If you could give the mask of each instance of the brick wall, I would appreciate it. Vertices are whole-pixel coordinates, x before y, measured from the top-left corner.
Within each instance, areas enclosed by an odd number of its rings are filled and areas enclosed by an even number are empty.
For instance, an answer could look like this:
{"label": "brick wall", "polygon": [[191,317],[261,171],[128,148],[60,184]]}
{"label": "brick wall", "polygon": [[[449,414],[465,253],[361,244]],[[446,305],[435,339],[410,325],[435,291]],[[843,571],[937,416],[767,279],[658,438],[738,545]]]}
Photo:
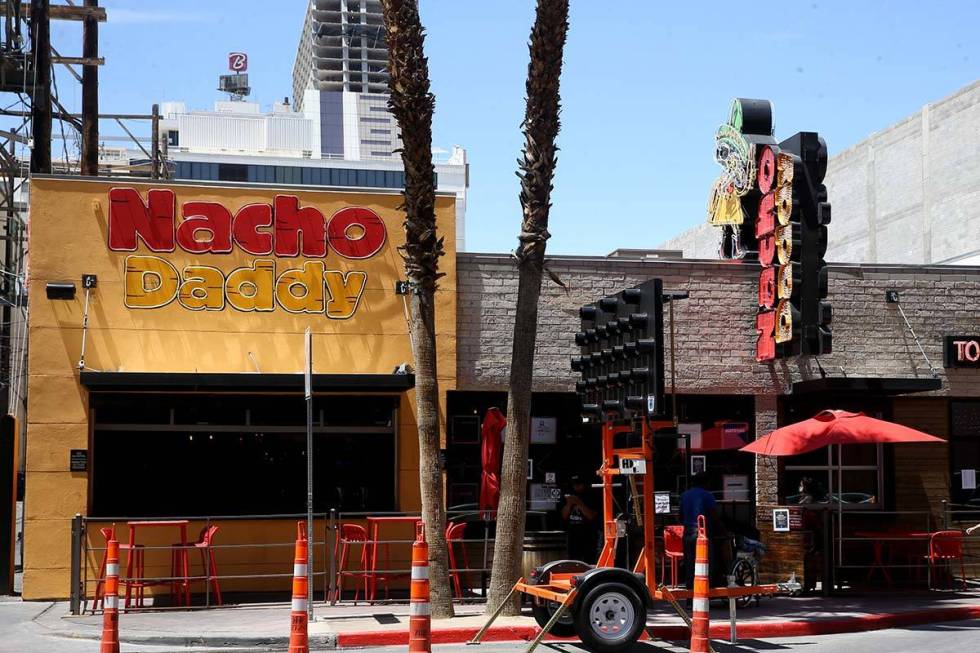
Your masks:
{"label": "brick wall", "polygon": [[[567,292],[547,279],[542,289],[534,374],[537,391],[571,391],[575,380],[568,361],[577,350],[572,339],[579,326],[577,307],[655,277],[663,277],[665,290],[689,290],[690,298],[676,304],[677,385],[679,393],[728,394],[787,394],[795,381],[820,377],[813,359],[803,357],[761,365],[754,360],[754,317],[758,267],[748,264],[706,261],[652,261],[580,257],[554,257],[548,265],[568,286]],[[942,370],[942,335],[974,333],[980,328],[980,267],[923,267],[839,265],[830,268],[830,297],[834,310],[834,353],[819,359],[829,376],[863,376],[930,377],[930,372],[895,305],[884,302],[885,289],[898,289],[906,315],[945,384],[937,394],[949,396],[980,396],[980,370]],[[509,256],[467,253],[458,255],[458,381],[460,389],[505,389],[508,375],[518,274]]]}

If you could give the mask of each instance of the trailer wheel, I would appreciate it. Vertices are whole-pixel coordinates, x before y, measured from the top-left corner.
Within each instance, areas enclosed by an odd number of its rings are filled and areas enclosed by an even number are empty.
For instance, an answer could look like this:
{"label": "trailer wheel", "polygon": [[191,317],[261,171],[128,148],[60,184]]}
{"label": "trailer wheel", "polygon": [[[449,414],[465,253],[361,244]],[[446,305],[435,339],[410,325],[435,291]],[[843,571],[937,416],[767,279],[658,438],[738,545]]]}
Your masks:
{"label": "trailer wheel", "polygon": [[597,653],[618,653],[631,647],[638,639],[646,623],[646,611],[643,601],[632,588],[622,583],[610,582],[597,585],[580,602],[576,620],[577,632],[586,648]]}
{"label": "trailer wheel", "polygon": [[[749,587],[756,586],[758,583],[755,567],[747,560],[743,558],[738,560],[733,567],[732,572],[736,585],[743,587]],[[737,605],[742,608],[749,607],[753,601],[758,605],[759,601],[759,596],[746,595],[738,597],[736,600]]]}
{"label": "trailer wheel", "polygon": [[[532,614],[536,622],[541,628],[545,627],[559,607],[559,603],[535,598],[532,601]],[[573,612],[570,607],[559,619],[550,630],[550,634],[560,637],[572,637],[576,635],[576,631]]]}

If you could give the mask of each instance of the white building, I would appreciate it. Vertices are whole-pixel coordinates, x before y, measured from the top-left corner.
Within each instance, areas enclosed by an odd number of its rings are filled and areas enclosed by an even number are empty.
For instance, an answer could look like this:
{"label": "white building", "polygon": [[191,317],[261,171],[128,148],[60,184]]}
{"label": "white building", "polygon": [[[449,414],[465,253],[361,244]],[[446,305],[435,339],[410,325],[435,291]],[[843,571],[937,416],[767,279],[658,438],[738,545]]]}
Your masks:
{"label": "white building", "polygon": [[[212,111],[189,111],[181,101],[161,103],[161,132],[167,144],[167,154],[174,178],[183,179],[356,188],[404,188],[404,174],[400,156],[354,158],[318,156],[317,121],[293,110],[286,102],[277,102],[270,113],[263,113],[257,103],[236,101],[218,101]],[[454,145],[451,151],[435,150],[433,156],[438,190],[456,194],[457,248],[465,252],[465,216],[468,181],[468,167],[465,149]]]}

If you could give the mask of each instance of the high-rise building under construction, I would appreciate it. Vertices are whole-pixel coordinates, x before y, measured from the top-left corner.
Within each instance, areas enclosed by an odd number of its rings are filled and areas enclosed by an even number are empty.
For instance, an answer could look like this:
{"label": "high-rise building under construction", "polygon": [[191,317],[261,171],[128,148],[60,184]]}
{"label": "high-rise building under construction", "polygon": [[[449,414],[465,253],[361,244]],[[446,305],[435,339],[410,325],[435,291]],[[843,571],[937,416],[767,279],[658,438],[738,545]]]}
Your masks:
{"label": "high-rise building under construction", "polygon": [[295,108],[314,120],[314,142],[319,142],[321,157],[354,160],[389,158],[400,145],[396,123],[387,108],[388,58],[385,29],[379,0],[309,0],[293,71],[293,91]]}

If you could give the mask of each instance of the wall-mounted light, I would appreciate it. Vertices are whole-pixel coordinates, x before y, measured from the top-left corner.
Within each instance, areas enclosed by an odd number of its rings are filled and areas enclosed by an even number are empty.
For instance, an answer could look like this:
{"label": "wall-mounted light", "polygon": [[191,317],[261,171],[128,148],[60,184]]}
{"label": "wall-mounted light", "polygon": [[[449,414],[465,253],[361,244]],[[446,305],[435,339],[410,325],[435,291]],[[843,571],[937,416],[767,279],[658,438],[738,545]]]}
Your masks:
{"label": "wall-mounted light", "polygon": [[66,281],[59,281],[57,282],[48,282],[46,285],[46,295],[48,299],[55,300],[74,300],[76,293],[76,287],[74,282]]}

